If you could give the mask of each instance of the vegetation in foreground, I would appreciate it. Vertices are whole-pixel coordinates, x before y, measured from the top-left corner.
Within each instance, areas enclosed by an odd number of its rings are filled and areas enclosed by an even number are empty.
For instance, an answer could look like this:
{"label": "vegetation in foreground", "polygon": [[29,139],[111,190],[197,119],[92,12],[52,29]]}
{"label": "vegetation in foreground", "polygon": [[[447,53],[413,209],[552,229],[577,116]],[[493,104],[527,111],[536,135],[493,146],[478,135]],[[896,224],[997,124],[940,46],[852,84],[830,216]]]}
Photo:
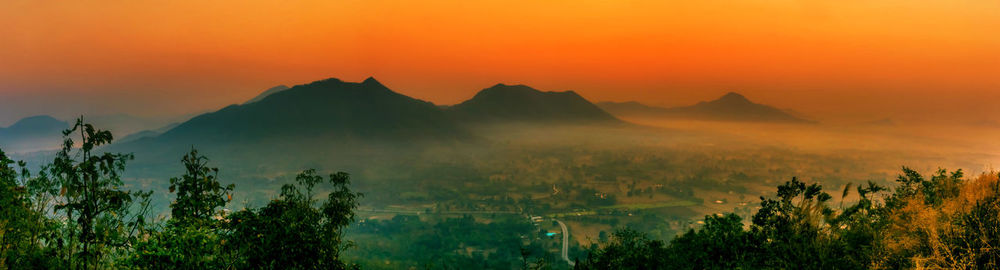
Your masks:
{"label": "vegetation in foreground", "polygon": [[753,217],[748,227],[736,214],[705,216],[705,226],[697,230],[691,230],[667,243],[650,239],[642,233],[626,229],[614,233],[612,239],[592,251],[587,259],[576,264],[578,269],[913,269],[1000,269],[1000,250],[993,248],[1000,245],[1000,183],[996,174],[984,174],[970,180],[965,179],[961,170],[949,173],[943,169],[928,178],[905,167],[894,190],[872,183],[855,187],[848,186],[838,195],[845,197],[856,195],[858,199],[853,205],[835,206],[830,204],[832,197],[816,184],[809,185],[794,179],[778,187],[777,199],[761,198],[761,208]]}
{"label": "vegetation in foreground", "polygon": [[[340,260],[340,252],[350,244],[342,240],[342,229],[352,222],[360,194],[349,190],[349,177],[345,172],[322,177],[313,170],[306,170],[297,176],[295,185],[283,185],[278,196],[262,207],[226,213],[222,210],[231,199],[232,185],[222,186],[217,180],[218,169],[207,166],[207,158],[193,150],[182,159],[187,173],[170,181],[170,192],[177,195],[171,206],[171,219],[157,221],[147,219],[151,192],[127,191],[120,177],[132,155],[95,153],[95,149],[114,140],[110,132],[99,130],[81,120],[65,133],[65,143],[55,159],[36,175],[32,175],[24,162],[13,162],[0,150],[0,250],[0,269],[337,269],[356,268]],[[325,200],[315,199],[325,193]]]}
{"label": "vegetation in foreground", "polygon": [[[170,179],[170,192],[175,194],[169,220],[149,220],[149,191],[129,190],[120,180],[131,154],[97,153],[95,149],[114,140],[111,134],[80,121],[63,134],[66,138],[62,151],[36,174],[31,173],[24,162],[14,162],[0,153],[0,268],[85,269],[342,269],[358,267],[343,261],[340,254],[352,244],[343,239],[345,228],[352,223],[360,194],[349,190],[349,176],[343,172],[324,177],[309,169],[296,176],[296,184],[282,186],[278,196],[262,207],[230,212],[223,210],[232,199],[233,185],[223,186],[217,179],[218,169],[208,166],[208,159],[193,150],[182,159],[186,174]],[[915,268],[994,269],[1000,267],[1000,252],[992,248],[1000,244],[1000,182],[997,175],[985,174],[967,181],[961,171],[949,172],[942,170],[927,178],[905,167],[894,190],[874,183],[844,189],[839,196],[850,205],[832,205],[833,196],[823,191],[821,185],[804,183],[795,178],[778,187],[777,198],[761,198],[761,207],[747,224],[736,214],[706,216],[702,228],[691,230],[666,243],[629,229],[619,230],[575,266],[581,269],[783,269],[797,267],[809,269],[896,269]],[[558,259],[543,255],[542,247],[525,246],[516,238],[506,234],[494,236],[507,244],[492,252],[506,258],[522,257],[520,265],[510,262],[494,265],[467,260],[463,256],[444,258],[426,267],[449,268],[451,264],[488,268],[549,268]],[[501,227],[524,227],[523,222],[479,224],[467,216],[434,225],[432,232],[443,231],[485,235]],[[403,216],[383,223],[360,226],[358,230],[420,230],[405,226],[420,221]],[[449,250],[467,245],[460,240],[427,234],[410,240]],[[415,261],[422,257],[418,250],[409,256]],[[531,263],[528,256],[541,256]]]}

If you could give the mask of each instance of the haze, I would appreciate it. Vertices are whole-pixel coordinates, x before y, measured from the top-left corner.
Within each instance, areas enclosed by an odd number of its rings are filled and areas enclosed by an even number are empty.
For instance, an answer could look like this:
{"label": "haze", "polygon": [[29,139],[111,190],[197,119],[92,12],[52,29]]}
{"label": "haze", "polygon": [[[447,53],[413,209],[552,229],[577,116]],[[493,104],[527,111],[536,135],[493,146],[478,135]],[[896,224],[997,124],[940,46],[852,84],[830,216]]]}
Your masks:
{"label": "haze", "polygon": [[17,0],[0,3],[0,83],[0,127],[29,115],[49,114],[64,118],[83,113],[92,114],[179,115],[218,109],[237,100],[249,99],[270,86],[300,84],[331,76],[357,81],[371,75],[401,93],[440,104],[453,104],[471,97],[476,91],[497,83],[522,83],[549,90],[573,89],[593,101],[641,100],[654,105],[682,105],[710,99],[729,91],[739,91],[763,103],[796,110],[820,120],[851,121],[886,117],[924,121],[992,121],[1000,110],[986,101],[1000,98],[1000,19],[1000,1],[923,1],[901,0],[853,1],[531,1],[295,1],[289,2],[245,1],[238,5],[185,1],[140,3],[115,1],[47,3]]}

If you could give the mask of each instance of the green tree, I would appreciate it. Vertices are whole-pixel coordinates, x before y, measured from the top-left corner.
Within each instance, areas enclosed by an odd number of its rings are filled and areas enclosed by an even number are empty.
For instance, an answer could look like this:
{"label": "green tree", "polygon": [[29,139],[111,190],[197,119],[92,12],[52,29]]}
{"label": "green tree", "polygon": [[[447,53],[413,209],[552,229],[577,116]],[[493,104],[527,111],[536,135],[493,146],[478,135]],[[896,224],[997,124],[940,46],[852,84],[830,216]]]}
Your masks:
{"label": "green tree", "polygon": [[[227,238],[228,242],[226,247],[240,259],[233,264],[237,268],[266,269],[282,268],[289,269],[344,269],[349,266],[339,259],[341,251],[349,245],[342,238],[342,229],[354,219],[354,211],[362,194],[353,192],[349,188],[349,175],[345,173],[332,174],[326,179],[316,174],[315,170],[307,170],[296,176],[297,185],[283,185],[279,197],[260,209],[250,209],[236,212],[229,216],[227,227],[232,233]],[[332,186],[326,200],[320,204],[315,198],[314,187],[326,181]]]}
{"label": "green tree", "polygon": [[186,154],[182,160],[187,173],[178,178],[170,178],[169,192],[177,192],[175,201],[171,203],[172,221],[183,223],[209,223],[213,217],[220,215],[218,208],[223,207],[231,200],[231,193],[235,185],[224,186],[219,183],[217,177],[219,169],[207,166],[208,161],[207,157],[200,155],[196,149],[192,149],[190,153]]}
{"label": "green tree", "polygon": [[0,149],[0,269],[23,267],[25,262],[24,258],[39,249],[40,244],[34,234],[34,229],[38,225],[33,223],[44,221],[44,216],[32,211],[32,202],[25,184],[30,176],[24,162],[15,162],[6,156],[4,152]]}
{"label": "green tree", "polygon": [[826,203],[833,197],[823,191],[821,186],[817,184],[808,185],[794,177],[791,181],[779,186],[776,199],[766,199],[762,197],[761,208],[753,217],[752,233],[761,238],[764,258],[763,266],[769,268],[789,268],[802,267],[814,269],[826,269],[840,267],[845,267],[844,250],[838,239],[830,235],[831,229],[830,222],[835,216],[835,212]]}
{"label": "green tree", "polygon": [[760,247],[763,243],[745,230],[741,217],[733,213],[720,216],[705,216],[705,225],[699,230],[690,230],[686,233],[672,240],[668,249],[670,269],[754,269],[761,256]]}
{"label": "green tree", "polygon": [[208,159],[193,149],[181,159],[186,171],[183,176],[170,179],[170,192],[177,192],[176,199],[170,204],[172,217],[160,231],[152,231],[144,241],[137,242],[134,252],[125,258],[125,263],[133,268],[176,269],[226,269],[227,257],[222,253],[225,233],[215,218],[223,219],[223,213],[217,209],[223,207],[231,200],[231,193],[235,185],[222,186],[217,180],[218,168],[207,167]]}
{"label": "green tree", "polygon": [[[125,189],[121,179],[127,161],[133,158],[132,154],[104,153],[93,153],[97,147],[111,143],[114,137],[110,132],[94,128],[91,124],[85,123],[81,116],[73,127],[63,132],[65,138],[62,150],[58,152],[51,165],[47,167],[52,175],[60,184],[64,191],[60,203],[54,209],[64,212],[71,223],[68,232],[69,246],[65,255],[69,267],[88,269],[97,268],[106,263],[106,255],[127,247],[144,225],[144,217],[148,210],[149,198],[152,192],[132,192]],[[79,133],[80,147],[74,152],[75,141],[69,135]],[[137,210],[129,216],[131,209],[138,201]]]}
{"label": "green tree", "polygon": [[575,269],[667,269],[668,262],[667,260],[668,256],[667,251],[663,242],[658,240],[651,240],[644,233],[629,229],[622,229],[613,233],[611,241],[603,245],[597,250],[592,250],[587,259],[576,264]]}

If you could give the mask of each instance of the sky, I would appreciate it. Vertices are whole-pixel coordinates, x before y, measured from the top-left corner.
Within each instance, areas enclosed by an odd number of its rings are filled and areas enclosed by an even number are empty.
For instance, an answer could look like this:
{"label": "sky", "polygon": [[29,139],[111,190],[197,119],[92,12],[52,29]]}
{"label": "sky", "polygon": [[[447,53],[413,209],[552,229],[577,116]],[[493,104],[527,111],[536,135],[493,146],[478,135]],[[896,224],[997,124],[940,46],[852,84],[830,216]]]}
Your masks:
{"label": "sky", "polygon": [[601,1],[575,0],[394,1],[386,0],[346,1],[119,1],[38,1],[0,0],[0,127],[29,115],[47,114],[68,118],[74,115],[125,113],[144,116],[180,115],[207,111],[242,102],[277,84],[295,85],[331,77],[357,82],[372,76],[399,93],[441,104],[455,104],[496,83],[525,84],[544,90],[573,90],[593,101],[637,101],[664,106],[693,104],[734,90],[755,101],[794,110],[820,120],[849,121],[886,118],[949,121],[1000,120],[1000,33],[1000,0],[797,0]]}

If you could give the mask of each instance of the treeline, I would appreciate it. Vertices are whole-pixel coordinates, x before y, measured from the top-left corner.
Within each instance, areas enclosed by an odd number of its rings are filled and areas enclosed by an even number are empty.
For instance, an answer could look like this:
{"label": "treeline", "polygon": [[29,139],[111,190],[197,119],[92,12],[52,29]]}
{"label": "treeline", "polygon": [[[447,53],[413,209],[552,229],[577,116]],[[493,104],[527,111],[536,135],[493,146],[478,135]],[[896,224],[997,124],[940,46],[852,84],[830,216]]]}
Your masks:
{"label": "treeline", "polygon": [[847,186],[838,195],[843,199],[857,195],[855,204],[831,204],[832,197],[817,184],[807,184],[794,178],[778,187],[776,198],[761,198],[760,208],[746,227],[740,216],[733,214],[705,217],[705,225],[697,230],[690,230],[667,243],[650,239],[642,233],[627,229],[618,230],[611,239],[592,251],[587,259],[576,264],[576,269],[1000,269],[1000,183],[996,174],[984,174],[970,180],[965,179],[961,170],[949,173],[942,169],[927,178],[905,166],[894,190],[871,182],[857,187]]}
{"label": "treeline", "polygon": [[[294,184],[282,186],[278,196],[262,207],[226,213],[224,208],[232,199],[233,185],[223,186],[217,179],[218,169],[208,166],[208,159],[192,149],[182,160],[186,173],[170,180],[170,192],[175,194],[175,200],[170,204],[171,216],[165,220],[149,219],[151,191],[126,190],[121,177],[132,154],[98,153],[96,149],[113,141],[113,135],[84,122],[81,117],[71,129],[64,131],[65,141],[53,161],[33,175],[24,162],[14,162],[0,150],[0,269],[338,269],[357,268],[341,261],[341,251],[351,244],[343,239],[343,229],[352,222],[360,194],[349,190],[349,176],[343,172],[324,177],[311,170],[299,173]],[[316,199],[326,192],[325,200]]]}

